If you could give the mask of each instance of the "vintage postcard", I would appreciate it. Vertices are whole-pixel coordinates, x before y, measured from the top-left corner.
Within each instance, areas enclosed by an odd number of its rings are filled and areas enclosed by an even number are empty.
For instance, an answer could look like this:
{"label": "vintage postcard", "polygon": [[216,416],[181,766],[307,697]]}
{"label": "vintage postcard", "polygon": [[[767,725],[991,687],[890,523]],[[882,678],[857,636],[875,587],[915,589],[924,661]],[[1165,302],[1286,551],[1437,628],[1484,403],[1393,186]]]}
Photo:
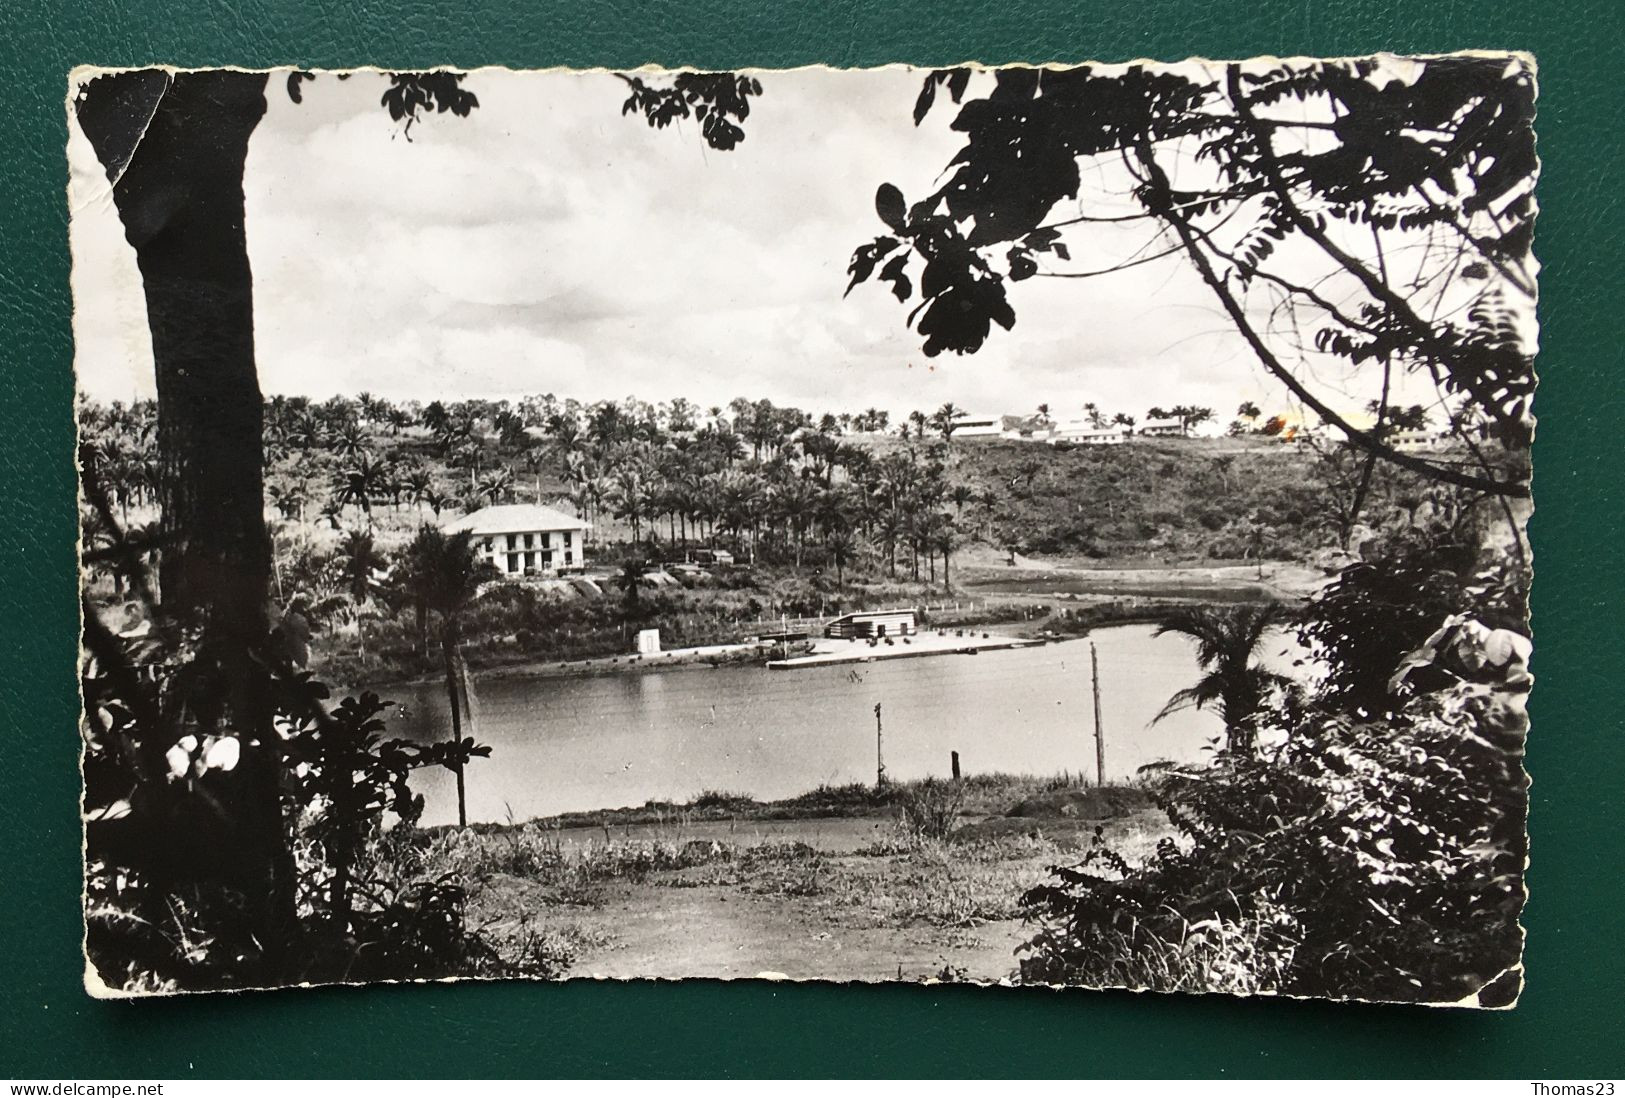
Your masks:
{"label": "vintage postcard", "polygon": [[1013,983],[1510,1007],[1522,986],[1533,369],[1535,341],[1535,62],[1522,54],[984,68],[705,72],[76,70],[67,96],[82,527],[86,986],[103,996],[451,978],[736,978]]}

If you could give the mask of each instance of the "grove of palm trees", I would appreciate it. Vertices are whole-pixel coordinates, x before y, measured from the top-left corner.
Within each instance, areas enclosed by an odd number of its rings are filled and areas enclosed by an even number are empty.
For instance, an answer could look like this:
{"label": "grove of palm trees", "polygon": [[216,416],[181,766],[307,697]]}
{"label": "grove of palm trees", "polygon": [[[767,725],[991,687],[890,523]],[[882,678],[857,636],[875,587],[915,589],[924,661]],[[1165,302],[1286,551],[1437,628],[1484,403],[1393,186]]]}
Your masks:
{"label": "grove of palm trees", "polygon": [[[1053,447],[1033,442],[953,437],[960,410],[952,405],[892,422],[884,410],[815,415],[762,400],[702,409],[681,398],[657,406],[634,398],[586,405],[549,396],[513,401],[392,402],[363,392],[352,398],[272,397],[265,405],[266,500],[274,551],[274,596],[282,606],[297,596],[317,625],[317,660],[327,672],[355,682],[433,673],[435,656],[421,643],[408,596],[392,578],[417,532],[490,504],[545,502],[592,523],[589,566],[610,573],[630,558],[652,567],[697,547],[727,547],[741,566],[697,589],[653,594],[636,608],[623,598],[592,602],[514,589],[472,616],[465,641],[473,663],[609,655],[626,649],[628,624],[660,624],[673,644],[735,640],[740,622],[820,615],[888,602],[937,601],[974,593],[976,579],[1000,575],[1012,553],[1111,565],[1192,567],[1305,559],[1337,547],[1337,527],[1310,478],[1333,464],[1254,431],[1219,440],[1143,440],[1122,448]],[[153,520],[157,477],[152,404],[84,406],[85,451],[128,531]],[[1390,474],[1380,478],[1361,518],[1379,519],[1426,498],[1415,478]],[[1212,496],[1234,479],[1248,488],[1221,500]]]}

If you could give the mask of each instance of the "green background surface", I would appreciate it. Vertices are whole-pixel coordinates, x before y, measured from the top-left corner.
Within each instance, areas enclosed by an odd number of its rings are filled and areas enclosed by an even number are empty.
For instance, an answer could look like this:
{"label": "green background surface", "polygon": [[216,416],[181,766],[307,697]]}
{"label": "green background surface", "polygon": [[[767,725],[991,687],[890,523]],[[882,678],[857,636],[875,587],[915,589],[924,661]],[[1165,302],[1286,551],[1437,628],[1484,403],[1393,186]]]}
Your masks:
{"label": "green background surface", "polygon": [[[697,0],[691,4],[496,0],[481,7],[403,0],[394,3],[168,0],[64,4],[14,0],[0,11],[5,107],[0,112],[0,326],[0,474],[7,522],[0,523],[0,636],[0,859],[0,1075],[27,1077],[756,1075],[1475,1076],[1557,1079],[1621,1074],[1622,957],[1620,642],[1618,618],[1621,288],[1619,1],[1524,3],[1273,0],[908,2],[866,5]],[[1540,61],[1542,341],[1535,514],[1537,675],[1529,765],[1534,778],[1526,995],[1513,1013],[1041,990],[695,982],[508,984],[313,990],[130,1003],[95,1003],[81,991],[73,483],[64,102],[67,71],[77,63],[130,64],[633,66],[646,62],[714,67],[1065,60],[1446,51],[1468,47],[1532,50]]]}

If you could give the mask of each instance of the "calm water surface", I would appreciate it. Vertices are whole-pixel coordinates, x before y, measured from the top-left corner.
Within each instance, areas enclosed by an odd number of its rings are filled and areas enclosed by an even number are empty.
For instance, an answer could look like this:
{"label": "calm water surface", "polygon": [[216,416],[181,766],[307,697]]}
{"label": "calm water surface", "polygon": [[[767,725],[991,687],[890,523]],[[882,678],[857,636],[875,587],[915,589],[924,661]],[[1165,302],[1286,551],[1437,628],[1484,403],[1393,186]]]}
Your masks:
{"label": "calm water surface", "polygon": [[[492,758],[472,762],[466,777],[470,821],[520,820],[567,811],[638,805],[655,798],[682,801],[710,788],[775,800],[827,784],[875,781],[875,704],[881,702],[887,775],[899,781],[949,773],[951,751],[959,751],[964,773],[996,771],[1043,774],[1094,770],[1093,713],[1087,639],[1025,649],[782,671],[746,666],[572,678],[474,679],[472,705],[477,739],[493,748]],[[1192,711],[1178,712],[1153,727],[1149,722],[1170,695],[1198,676],[1190,643],[1175,636],[1153,638],[1151,625],[1097,629],[1108,778],[1126,778],[1151,760],[1199,760],[1222,730],[1216,717]],[[392,734],[423,741],[450,735],[444,686],[426,685],[387,688],[383,695],[405,705],[388,716]],[[454,777],[437,768],[413,775],[413,787],[426,795],[425,824],[452,822],[456,814]],[[1299,651],[1284,635],[1264,648],[1265,662],[1286,672]]]}

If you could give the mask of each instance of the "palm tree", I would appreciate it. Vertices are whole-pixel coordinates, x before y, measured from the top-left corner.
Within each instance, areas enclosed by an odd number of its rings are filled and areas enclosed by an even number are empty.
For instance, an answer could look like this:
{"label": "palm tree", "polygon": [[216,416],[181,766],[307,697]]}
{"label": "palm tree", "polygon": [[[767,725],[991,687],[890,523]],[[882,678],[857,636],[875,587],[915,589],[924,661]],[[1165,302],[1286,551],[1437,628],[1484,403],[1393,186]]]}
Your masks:
{"label": "palm tree", "polygon": [[1225,723],[1228,751],[1250,754],[1256,739],[1258,720],[1272,691],[1287,679],[1253,662],[1270,628],[1282,620],[1279,606],[1267,603],[1218,608],[1198,607],[1177,609],[1158,625],[1154,636],[1176,633],[1196,641],[1196,657],[1205,674],[1194,684],[1173,694],[1152,722],[1154,723],[1183,708],[1213,708]]}
{"label": "palm tree", "polygon": [[550,457],[549,448],[541,445],[535,445],[526,450],[523,456],[523,463],[526,469],[535,476],[535,503],[540,504],[542,500],[542,481],[541,476],[543,469],[547,466]]}
{"label": "palm tree", "polygon": [[611,498],[617,517],[623,518],[631,525],[633,542],[641,540],[643,522],[650,514],[652,487],[649,479],[640,468],[625,468],[616,474],[613,483]]}
{"label": "palm tree", "polygon": [[622,563],[622,567],[616,581],[623,593],[623,614],[629,621],[637,617],[640,604],[639,600],[641,581],[650,570],[649,564],[638,556],[629,556]]}
{"label": "palm tree", "polygon": [[443,510],[451,504],[451,499],[445,494],[431,486],[421,494],[419,498],[423,504],[429,507],[434,518],[438,520]]}
{"label": "palm tree", "polygon": [[270,484],[266,491],[267,501],[287,520],[302,519],[305,505],[308,501],[308,484],[304,478],[284,481],[279,480]]}
{"label": "palm tree", "polygon": [[898,512],[888,509],[881,513],[876,523],[876,531],[885,549],[889,578],[896,579],[896,546],[904,532],[904,524]]}
{"label": "palm tree", "polygon": [[478,494],[478,481],[484,449],[482,440],[472,435],[463,435],[459,432],[462,442],[451,442],[452,436],[448,436],[448,449],[447,460],[450,465],[466,467],[469,472],[469,491],[471,495]]}
{"label": "palm tree", "polygon": [[845,566],[858,550],[860,544],[856,534],[849,526],[839,525],[831,529],[826,536],[826,545],[831,555],[836,568],[838,589],[845,589]]}
{"label": "palm tree", "polygon": [[746,542],[750,563],[755,564],[756,530],[766,510],[767,500],[761,477],[750,473],[724,475],[719,502],[720,512],[725,524],[737,534],[748,533]]}
{"label": "palm tree", "polygon": [[307,456],[324,447],[327,433],[320,419],[313,413],[306,411],[298,414],[286,432],[284,441],[289,448]]}
{"label": "palm tree", "polygon": [[513,476],[511,471],[505,467],[499,467],[489,472],[480,480],[476,495],[487,500],[494,506],[513,493]]}
{"label": "palm tree", "polygon": [[795,565],[798,571],[801,569],[808,521],[812,518],[816,504],[816,495],[807,481],[798,479],[784,484],[777,493],[774,502],[775,512],[786,523],[795,540]]}
{"label": "palm tree", "polygon": [[430,403],[424,410],[421,417],[422,425],[438,436],[449,425],[451,417],[449,411],[441,401],[437,400]]}
{"label": "palm tree", "polygon": [[341,507],[353,503],[364,513],[369,529],[372,524],[372,503],[383,487],[387,472],[384,466],[363,452],[360,457],[340,474],[333,497]]}
{"label": "palm tree", "polygon": [[320,513],[321,519],[329,524],[332,530],[337,531],[342,528],[343,503],[337,494],[329,496],[322,506]]}
{"label": "palm tree", "polygon": [[950,562],[951,554],[958,544],[957,529],[953,520],[943,515],[933,530],[932,548],[943,556],[943,585],[945,591],[952,591],[950,572]]}
{"label": "palm tree", "polygon": [[346,423],[330,436],[329,444],[334,453],[342,457],[355,458],[366,453],[366,435],[357,423]]}
{"label": "palm tree", "polygon": [[966,412],[951,402],[943,404],[930,418],[930,425],[935,429],[940,432],[945,442],[951,442],[952,433],[958,428],[957,420],[966,416]]}
{"label": "palm tree", "polygon": [[365,641],[362,609],[368,600],[373,584],[374,572],[383,566],[384,562],[377,552],[372,535],[361,531],[353,530],[347,533],[339,548],[339,560],[346,587],[354,606],[360,658],[365,662]]}
{"label": "palm tree", "polygon": [[416,467],[408,470],[402,481],[402,487],[415,506],[425,503],[429,494],[433,491],[434,485],[432,476],[428,470],[420,467]]}
{"label": "palm tree", "polygon": [[[461,616],[478,593],[481,584],[496,577],[494,568],[480,557],[469,533],[450,534],[426,525],[403,552],[397,566],[398,580],[417,607],[422,621],[430,612],[439,617],[453,743],[462,744],[462,715],[458,673],[460,658]],[[464,769],[460,753],[454,757],[458,804],[459,826],[467,827]]]}

